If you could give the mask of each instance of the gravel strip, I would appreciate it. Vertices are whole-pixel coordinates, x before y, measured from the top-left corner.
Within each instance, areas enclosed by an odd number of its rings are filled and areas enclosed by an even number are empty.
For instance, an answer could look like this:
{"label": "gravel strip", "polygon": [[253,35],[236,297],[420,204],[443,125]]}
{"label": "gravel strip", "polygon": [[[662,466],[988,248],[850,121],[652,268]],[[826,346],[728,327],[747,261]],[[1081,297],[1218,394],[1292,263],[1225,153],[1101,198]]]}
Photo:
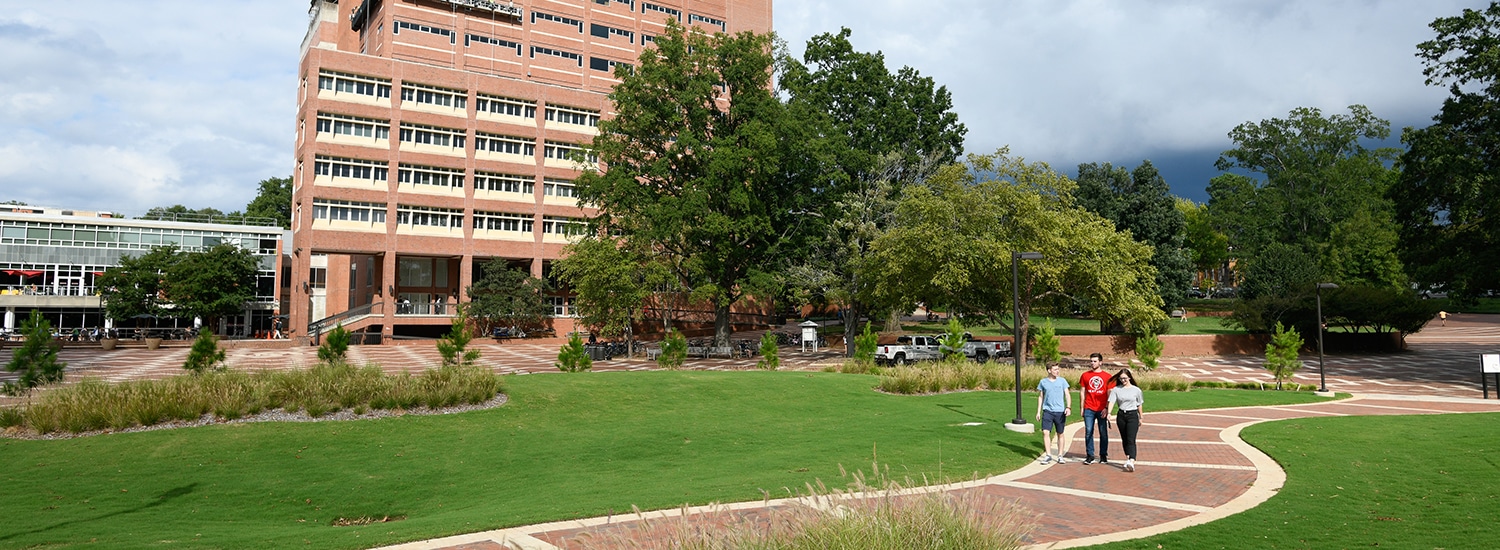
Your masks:
{"label": "gravel strip", "polygon": [[190,421],[176,421],[146,426],[138,426],[117,430],[113,429],[95,430],[77,433],[61,432],[42,434],[17,427],[8,428],[0,433],[0,438],[24,440],[59,440],[102,435],[188,428],[220,424],[234,424],[268,422],[315,422],[363,420],[407,416],[443,415],[495,408],[504,405],[509,399],[504,393],[486,402],[434,409],[424,408],[405,410],[370,410],[363,414],[356,414],[347,409],[313,418],[304,411],[288,412],[282,408],[232,420],[226,420],[208,413],[198,419]]}

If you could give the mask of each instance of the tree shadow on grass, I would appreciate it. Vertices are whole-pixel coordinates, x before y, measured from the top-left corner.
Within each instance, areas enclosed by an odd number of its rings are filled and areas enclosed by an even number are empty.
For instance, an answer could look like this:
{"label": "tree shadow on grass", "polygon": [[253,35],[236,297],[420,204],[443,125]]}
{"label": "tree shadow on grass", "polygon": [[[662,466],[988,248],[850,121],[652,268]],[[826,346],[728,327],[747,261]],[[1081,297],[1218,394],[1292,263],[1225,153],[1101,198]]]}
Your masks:
{"label": "tree shadow on grass", "polygon": [[136,507],[107,513],[93,517],[67,521],[40,528],[12,533],[0,537],[0,541],[10,540],[22,536],[46,532],[72,525],[102,520],[113,517],[145,510],[163,505],[170,501],[187,495],[195,491],[198,484],[197,482],[168,490],[157,496],[151,501]]}
{"label": "tree shadow on grass", "polygon": [[938,406],[949,410],[960,415],[989,423],[996,423],[1000,422],[999,420],[975,415],[959,409],[964,408],[964,405],[947,404],[938,404]]}

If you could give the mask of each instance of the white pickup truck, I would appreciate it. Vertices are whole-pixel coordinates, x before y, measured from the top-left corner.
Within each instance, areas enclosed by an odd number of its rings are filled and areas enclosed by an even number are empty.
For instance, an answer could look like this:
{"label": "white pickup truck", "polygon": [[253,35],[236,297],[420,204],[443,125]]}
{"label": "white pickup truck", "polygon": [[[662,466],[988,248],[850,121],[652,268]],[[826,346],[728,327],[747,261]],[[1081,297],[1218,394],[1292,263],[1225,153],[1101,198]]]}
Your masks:
{"label": "white pickup truck", "polygon": [[[877,363],[902,365],[917,361],[942,359],[943,347],[940,336],[906,335],[882,336],[878,342],[875,359]],[[982,363],[998,357],[1009,357],[1011,353],[1011,344],[1010,340],[979,340],[969,336],[961,350],[965,357]]]}

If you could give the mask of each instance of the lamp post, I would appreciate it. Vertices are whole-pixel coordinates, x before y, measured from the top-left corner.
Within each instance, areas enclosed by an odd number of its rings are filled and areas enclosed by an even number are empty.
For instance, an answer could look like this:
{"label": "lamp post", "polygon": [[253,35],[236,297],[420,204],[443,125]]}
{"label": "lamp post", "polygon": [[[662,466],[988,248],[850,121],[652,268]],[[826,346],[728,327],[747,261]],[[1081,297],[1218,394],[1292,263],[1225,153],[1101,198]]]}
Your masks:
{"label": "lamp post", "polygon": [[1334,283],[1316,283],[1317,302],[1318,344],[1320,383],[1318,394],[1331,394],[1326,386],[1326,381],[1324,363],[1324,347],[1323,340],[1324,326],[1323,317],[1321,311],[1321,289],[1335,289],[1339,286]]}
{"label": "lamp post", "polygon": [[1033,427],[1026,421],[1022,413],[1021,376],[1021,351],[1025,336],[1021,330],[1022,324],[1019,307],[1019,272],[1018,265],[1021,260],[1038,260],[1044,258],[1040,252],[1012,252],[1013,287],[1013,310],[1014,318],[1012,352],[1015,368],[1016,418],[1005,427],[1014,431],[1029,433],[1033,431]]}

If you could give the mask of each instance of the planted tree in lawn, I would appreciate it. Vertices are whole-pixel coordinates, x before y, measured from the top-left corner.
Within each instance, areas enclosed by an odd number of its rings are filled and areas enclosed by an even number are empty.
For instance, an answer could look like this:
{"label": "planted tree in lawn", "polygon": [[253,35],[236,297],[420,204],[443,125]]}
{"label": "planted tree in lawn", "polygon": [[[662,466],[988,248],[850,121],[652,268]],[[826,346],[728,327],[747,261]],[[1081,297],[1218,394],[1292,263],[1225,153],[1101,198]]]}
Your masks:
{"label": "planted tree in lawn", "polygon": [[1032,353],[1035,359],[1046,365],[1054,364],[1061,360],[1060,341],[1056,334],[1055,328],[1052,320],[1049,316],[1043,325],[1038,328],[1034,336],[1035,345]]}
{"label": "planted tree in lawn", "polygon": [[766,332],[762,336],[760,343],[759,350],[760,358],[757,362],[757,368],[765,370],[776,370],[780,365],[778,344],[774,334],[770,332]]}
{"label": "planted tree in lawn", "polygon": [[873,363],[878,346],[878,334],[871,331],[871,323],[867,321],[864,325],[863,331],[859,335],[854,338],[855,346],[855,351],[853,357],[855,360],[863,363]]}
{"label": "planted tree in lawn", "polygon": [[568,342],[561,347],[558,356],[558,362],[553,365],[563,372],[581,372],[591,370],[592,363],[579,333],[573,332],[569,338]]}
{"label": "planted tree in lawn", "polygon": [[675,329],[669,329],[662,342],[657,362],[659,367],[668,370],[675,370],[681,368],[685,362],[687,350],[687,343],[685,337]]}
{"label": "planted tree in lawn", "polygon": [[630,248],[633,243],[607,236],[587,235],[564,248],[563,257],[553,264],[553,273],[575,293],[573,308],[581,324],[606,337],[624,336],[628,354],[633,357],[634,345],[633,323],[641,319],[645,304],[658,286],[670,284],[671,276],[668,266],[652,258],[642,250]]}
{"label": "planted tree in lawn", "polygon": [[771,289],[770,274],[819,197],[815,187],[816,165],[807,153],[816,136],[796,113],[772,94],[773,44],[771,36],[749,33],[708,35],[672,21],[641,54],[636,68],[617,66],[615,76],[622,81],[609,93],[617,116],[601,121],[590,151],[606,171],[593,170],[590,163],[576,180],[579,202],[598,208],[593,224],[605,234],[618,235],[632,248],[671,258],[675,276],[699,298],[712,302],[715,314],[715,346],[729,346],[730,308],[749,292]]}
{"label": "planted tree in lawn", "polygon": [[222,368],[227,353],[218,346],[218,339],[209,331],[202,331],[195,340],[183,364],[183,368],[195,374],[201,374],[206,371]]}
{"label": "planted tree in lawn", "polygon": [[438,340],[436,345],[442,359],[443,367],[456,366],[469,366],[481,356],[480,350],[467,350],[467,345],[471,342],[473,337],[462,315],[452,320],[450,332]]}
{"label": "planted tree in lawn", "polygon": [[52,326],[42,315],[39,310],[34,309],[21,328],[24,339],[23,344],[12,352],[11,360],[5,365],[8,372],[19,373],[18,379],[13,382],[5,382],[1,388],[5,394],[14,396],[27,394],[37,386],[58,382],[63,379],[66,363],[58,360],[58,350],[61,345],[52,338]]}
{"label": "planted tree in lawn", "polygon": [[119,260],[119,266],[106,268],[105,273],[96,280],[107,316],[118,321],[134,321],[138,329],[143,327],[146,319],[160,316],[164,314],[165,295],[167,274],[181,258],[175,245],[166,245],[152,248],[140,256],[122,255]]}
{"label": "planted tree in lawn", "polygon": [[345,362],[350,340],[350,332],[342,327],[341,323],[323,337],[323,342],[318,349],[318,355],[320,362],[327,364],[340,364]]}
{"label": "planted tree in lawn", "polygon": [[897,200],[906,186],[923,181],[933,168],[953,162],[963,151],[964,125],[958,121],[949,91],[909,66],[893,72],[887,68],[882,52],[856,52],[849,39],[852,33],[847,27],[836,34],[826,33],[810,38],[800,62],[784,54],[780,62],[783,73],[777,81],[793,106],[803,106],[832,137],[817,152],[834,167],[827,178],[831,200],[823,202],[803,255],[793,257],[787,280],[808,299],[840,304],[844,308],[845,342],[854,342],[860,316],[874,317],[906,304],[879,303],[858,265],[868,257],[871,243],[891,225]]}
{"label": "planted tree in lawn", "polygon": [[482,265],[482,274],[466,291],[470,299],[463,311],[464,315],[486,330],[495,327],[515,327],[528,331],[541,328],[545,320],[553,314],[553,307],[546,302],[546,295],[551,286],[544,280],[530,276],[526,271],[511,268],[503,259],[493,259]]}
{"label": "planted tree in lawn", "polygon": [[[1022,333],[1035,302],[1054,299],[1083,305],[1094,318],[1154,326],[1165,319],[1155,287],[1155,270],[1148,264],[1153,249],[1115,230],[1110,222],[1072,203],[1073,182],[1042,163],[1029,163],[1002,150],[993,155],[971,155],[966,164],[948,164],[921,185],[910,187],[901,199],[892,227],[872,243],[870,259],[861,264],[875,294],[892,303],[936,303],[974,322],[994,322],[1011,329],[1012,287],[1009,259],[1013,251],[1039,251],[1044,259],[1023,262],[1019,307]],[[1016,342],[1014,353],[1026,354],[1025,340]]]}
{"label": "planted tree in lawn", "polygon": [[957,317],[950,316],[944,332],[940,339],[940,350],[944,360],[956,355],[962,358],[963,354],[962,349],[967,340],[965,336],[965,332]]}
{"label": "planted tree in lawn", "polygon": [[1295,372],[1302,367],[1302,363],[1298,358],[1300,349],[1304,342],[1295,328],[1285,328],[1278,322],[1275,326],[1275,331],[1266,350],[1265,368],[1272,373],[1277,385],[1278,390],[1282,389],[1282,381],[1291,379]]}
{"label": "planted tree in lawn", "polygon": [[1140,360],[1143,370],[1152,371],[1160,366],[1160,358],[1164,349],[1164,343],[1155,332],[1148,327],[1136,338],[1135,347],[1136,358]]}
{"label": "planted tree in lawn", "polygon": [[1427,85],[1448,86],[1449,94],[1432,124],[1422,129],[1406,128],[1401,139],[1409,148],[1401,157],[1401,176],[1388,194],[1396,206],[1395,223],[1400,235],[1401,255],[1414,279],[1424,287],[1433,285],[1446,290],[1451,298],[1466,303],[1490,290],[1500,290],[1500,218],[1500,128],[1495,114],[1500,111],[1500,3],[1492,2],[1482,9],[1464,9],[1460,15],[1437,18],[1430,25],[1436,36],[1417,46]]}
{"label": "planted tree in lawn", "polygon": [[254,300],[256,293],[256,276],[261,261],[249,250],[230,244],[220,244],[204,251],[185,254],[167,270],[166,295],[181,315],[201,317],[210,330],[218,325],[217,321],[222,316],[235,314],[244,310],[245,304]]}

